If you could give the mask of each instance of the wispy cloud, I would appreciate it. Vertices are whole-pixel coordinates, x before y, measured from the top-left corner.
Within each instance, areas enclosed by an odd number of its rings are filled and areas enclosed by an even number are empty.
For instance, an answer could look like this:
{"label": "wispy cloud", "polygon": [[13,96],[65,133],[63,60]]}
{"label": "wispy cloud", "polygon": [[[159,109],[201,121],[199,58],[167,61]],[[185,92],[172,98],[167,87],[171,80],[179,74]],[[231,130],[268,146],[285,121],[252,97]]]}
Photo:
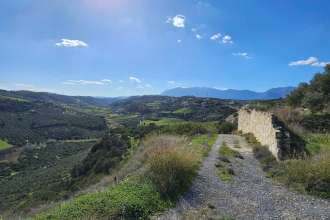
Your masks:
{"label": "wispy cloud", "polygon": [[233,42],[232,37],[229,35],[225,35],[222,39],[222,43],[227,44],[232,44]]}
{"label": "wispy cloud", "polygon": [[182,43],[182,41],[183,40],[179,39],[178,38],[177,43],[181,44],[179,43]]}
{"label": "wispy cloud", "polygon": [[238,52],[236,53],[232,53],[233,56],[236,56],[241,57],[247,59],[251,59],[252,57],[246,52]]}
{"label": "wispy cloud", "polygon": [[289,66],[309,66],[320,67],[324,67],[328,64],[330,64],[330,62],[323,62],[319,61],[319,59],[315,57],[310,57],[304,60],[302,60],[294,61],[289,63]]}
{"label": "wispy cloud", "polygon": [[167,23],[169,23],[173,25],[174,27],[179,28],[183,28],[185,27],[185,23],[186,19],[184,15],[177,15],[173,17],[169,17],[166,22]]}
{"label": "wispy cloud", "polygon": [[107,84],[112,84],[112,80],[108,79],[105,79],[101,80],[101,81]]}
{"label": "wispy cloud", "polygon": [[105,79],[101,80],[96,80],[98,81],[94,80],[69,80],[62,82],[62,84],[67,85],[108,85],[112,84],[112,81],[108,79]]}
{"label": "wispy cloud", "polygon": [[141,90],[149,90],[153,88],[151,84],[142,84],[140,83],[136,85],[135,88]]}
{"label": "wispy cloud", "polygon": [[224,36],[220,33],[217,33],[213,34],[210,38],[210,40],[218,42],[225,44],[232,44],[234,43],[231,36],[229,35],[224,35]]}
{"label": "wispy cloud", "polygon": [[176,83],[176,81],[171,80],[166,82],[171,85],[175,85]]}
{"label": "wispy cloud", "polygon": [[57,47],[88,47],[88,44],[80,40],[63,39],[62,39],[60,40],[62,41],[55,44]]}
{"label": "wispy cloud", "polygon": [[216,33],[214,34],[209,38],[214,41],[219,40],[222,36],[222,34],[220,33]]}
{"label": "wispy cloud", "polygon": [[195,35],[196,39],[201,40],[203,37],[199,34],[197,34]]}
{"label": "wispy cloud", "polygon": [[139,83],[143,83],[142,82],[139,78],[131,76],[130,75],[129,80],[132,82]]}

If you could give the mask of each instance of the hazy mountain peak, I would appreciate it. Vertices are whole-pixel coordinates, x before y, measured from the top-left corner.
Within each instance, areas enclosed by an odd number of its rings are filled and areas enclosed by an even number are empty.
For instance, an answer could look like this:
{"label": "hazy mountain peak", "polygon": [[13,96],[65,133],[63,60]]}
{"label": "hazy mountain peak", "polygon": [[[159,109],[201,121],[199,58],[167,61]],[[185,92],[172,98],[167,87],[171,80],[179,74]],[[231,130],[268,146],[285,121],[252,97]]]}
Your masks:
{"label": "hazy mountain peak", "polygon": [[264,92],[257,92],[249,90],[242,90],[228,89],[224,90],[212,88],[204,87],[194,87],[186,88],[178,87],[173,89],[165,90],[162,95],[179,97],[184,96],[208,97],[224,99],[248,100],[259,100],[276,99],[286,97],[295,87],[283,87],[273,88],[268,90]]}

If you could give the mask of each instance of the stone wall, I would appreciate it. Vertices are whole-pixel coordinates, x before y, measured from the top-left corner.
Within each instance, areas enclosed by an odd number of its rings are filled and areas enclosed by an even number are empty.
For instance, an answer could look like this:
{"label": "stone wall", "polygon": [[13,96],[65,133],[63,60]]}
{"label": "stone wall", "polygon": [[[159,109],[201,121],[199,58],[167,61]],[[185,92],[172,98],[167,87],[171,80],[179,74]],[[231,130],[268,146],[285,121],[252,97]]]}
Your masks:
{"label": "stone wall", "polygon": [[263,112],[254,110],[240,109],[238,116],[238,129],[245,134],[248,133],[252,133],[261,144],[267,146],[272,154],[279,160],[286,159],[292,151],[291,146],[290,136],[290,132],[283,125],[274,115],[268,112]]}

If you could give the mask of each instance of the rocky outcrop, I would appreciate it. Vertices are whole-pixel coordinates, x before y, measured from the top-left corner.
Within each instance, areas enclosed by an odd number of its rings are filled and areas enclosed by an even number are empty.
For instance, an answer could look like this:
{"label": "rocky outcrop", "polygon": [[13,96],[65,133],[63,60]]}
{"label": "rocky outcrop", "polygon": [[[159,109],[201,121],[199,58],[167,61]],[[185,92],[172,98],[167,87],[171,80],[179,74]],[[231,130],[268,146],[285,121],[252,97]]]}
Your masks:
{"label": "rocky outcrop", "polygon": [[269,112],[263,112],[254,110],[240,109],[238,116],[238,130],[244,133],[252,133],[261,144],[267,146],[272,154],[279,160],[283,160],[298,155],[302,151],[299,149],[303,149],[303,142],[299,140],[297,136],[290,132],[282,122],[278,120],[276,116]]}

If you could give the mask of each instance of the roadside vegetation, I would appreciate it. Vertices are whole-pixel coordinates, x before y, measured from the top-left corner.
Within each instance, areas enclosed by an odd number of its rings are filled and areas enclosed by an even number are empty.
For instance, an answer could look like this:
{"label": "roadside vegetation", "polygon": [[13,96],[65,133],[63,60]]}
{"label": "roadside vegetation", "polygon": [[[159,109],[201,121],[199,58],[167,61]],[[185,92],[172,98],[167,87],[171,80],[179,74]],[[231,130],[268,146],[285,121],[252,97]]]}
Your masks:
{"label": "roadside vegetation", "polygon": [[233,124],[234,123],[226,122],[227,121],[219,123],[216,125],[218,132],[218,133],[223,134],[230,134],[234,132],[236,129],[237,131],[237,125]]}
{"label": "roadside vegetation", "polygon": [[43,213],[37,215],[32,219],[76,219],[87,218],[108,219],[110,215],[114,219],[146,219],[152,215],[174,205],[177,198],[188,189],[197,172],[201,161],[209,147],[215,140],[214,136],[209,137],[205,135],[194,137],[187,137],[167,135],[152,135],[146,137],[134,154],[132,160],[141,159],[140,164],[135,161],[128,160],[127,163],[135,162],[136,166],[135,169],[131,169],[131,173],[127,174],[126,178],[117,185],[109,187],[103,191],[79,196],[52,209]]}
{"label": "roadside vegetation", "polygon": [[218,169],[218,174],[219,178],[223,181],[231,181],[235,174],[234,170],[231,164],[233,159],[236,158],[244,159],[241,154],[237,151],[232,149],[229,147],[228,146],[226,142],[223,142],[219,149],[219,154],[218,161],[215,165]]}
{"label": "roadside vegetation", "polygon": [[249,108],[273,112],[287,127],[294,134],[296,134],[303,142],[296,142],[300,145],[304,144],[305,155],[288,160],[277,162],[266,146],[261,146],[254,137],[250,134],[245,135],[248,142],[253,146],[253,150],[256,157],[260,162],[264,170],[269,176],[295,190],[302,192],[330,199],[330,134],[330,65],[326,65],[323,73],[317,73],[309,83],[302,83],[285,100],[256,101],[249,104]]}
{"label": "roadside vegetation", "polygon": [[269,177],[271,177],[276,181],[281,183],[292,189],[300,192],[322,197],[325,198],[330,198],[330,174],[329,170],[330,164],[330,151],[328,143],[329,139],[324,137],[323,135],[313,135],[308,138],[308,143],[307,145],[313,153],[304,159],[293,159],[282,161],[277,161],[266,146],[262,146],[253,136],[252,134],[245,135],[248,142],[253,146],[253,150],[255,157],[259,160],[262,167]]}
{"label": "roadside vegetation", "polygon": [[12,145],[10,145],[7,141],[3,140],[0,139],[0,151],[3,150],[4,150],[8,149],[12,147]]}

